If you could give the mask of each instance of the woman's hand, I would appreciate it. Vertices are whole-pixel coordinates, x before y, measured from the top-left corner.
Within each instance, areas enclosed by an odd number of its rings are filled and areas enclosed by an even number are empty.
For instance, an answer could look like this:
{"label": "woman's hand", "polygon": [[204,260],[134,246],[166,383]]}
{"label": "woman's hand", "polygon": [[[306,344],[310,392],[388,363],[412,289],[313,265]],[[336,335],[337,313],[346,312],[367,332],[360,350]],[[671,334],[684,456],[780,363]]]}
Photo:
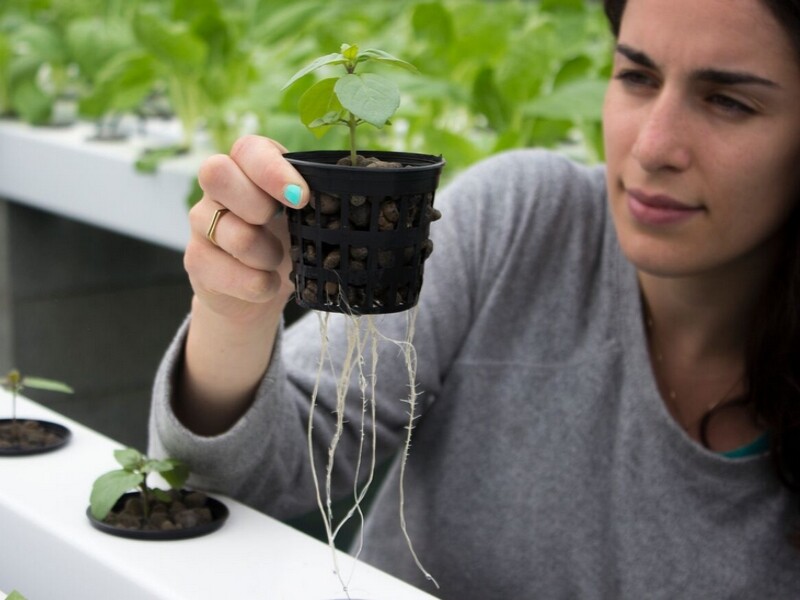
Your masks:
{"label": "woman's hand", "polygon": [[286,149],[270,139],[247,135],[235,143],[229,155],[214,155],[203,163],[198,174],[199,183],[205,195],[190,211],[191,237],[186,249],[184,263],[197,300],[219,316],[235,319],[254,318],[260,311],[281,309],[294,288],[288,278],[291,268],[286,220],[282,212],[284,206],[296,208],[304,204],[308,194],[307,186],[299,174],[282,156]]}
{"label": "woman's hand", "polygon": [[309,197],[308,187],[296,170],[282,157],[283,147],[270,139],[246,135],[235,143],[229,155],[213,155],[202,164],[198,177],[205,196],[190,211],[191,237],[185,253],[184,262],[194,293],[191,320],[185,348],[183,368],[173,403],[176,414],[185,425],[199,434],[214,435],[226,430],[246,411],[268,366],[285,303],[294,288],[288,277],[291,269],[288,228],[282,210],[301,207]]}

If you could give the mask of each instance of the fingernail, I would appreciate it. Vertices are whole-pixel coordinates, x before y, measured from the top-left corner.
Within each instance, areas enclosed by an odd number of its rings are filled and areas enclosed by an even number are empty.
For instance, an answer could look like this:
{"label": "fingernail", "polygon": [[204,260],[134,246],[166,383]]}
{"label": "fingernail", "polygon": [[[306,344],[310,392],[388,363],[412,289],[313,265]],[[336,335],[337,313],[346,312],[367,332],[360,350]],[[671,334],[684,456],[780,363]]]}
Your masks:
{"label": "fingernail", "polygon": [[301,187],[295,184],[288,184],[284,189],[284,199],[294,206],[298,206],[302,198],[302,191]]}

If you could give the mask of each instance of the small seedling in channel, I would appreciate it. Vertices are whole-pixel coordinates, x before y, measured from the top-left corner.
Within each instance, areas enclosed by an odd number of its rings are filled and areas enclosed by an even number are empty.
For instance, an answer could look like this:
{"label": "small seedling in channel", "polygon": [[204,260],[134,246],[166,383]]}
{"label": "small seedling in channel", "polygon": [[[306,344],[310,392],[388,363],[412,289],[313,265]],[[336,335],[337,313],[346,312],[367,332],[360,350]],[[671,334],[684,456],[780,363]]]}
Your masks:
{"label": "small seedling in channel", "polygon": [[12,420],[15,424],[17,419],[16,412],[17,396],[25,387],[29,388],[66,393],[73,393],[73,389],[66,384],[56,381],[37,377],[25,376],[15,369],[10,371],[7,375],[0,380],[0,386],[10,392],[12,396]]}
{"label": "small seedling in channel", "polygon": [[92,516],[101,521],[107,516],[117,502],[125,493],[137,488],[141,495],[142,508],[145,517],[149,516],[152,501],[171,502],[171,497],[168,491],[147,486],[147,477],[153,473],[159,473],[172,489],[178,490],[182,488],[188,478],[189,470],[185,464],[176,459],[150,459],[131,447],[114,451],[114,457],[123,468],[104,473],[94,482],[90,499],[90,508]]}
{"label": "small seedling in channel", "polygon": [[350,164],[357,165],[355,133],[358,126],[366,122],[380,129],[390,123],[390,118],[394,115],[400,104],[400,93],[396,83],[384,77],[373,73],[356,73],[356,68],[365,63],[380,63],[392,65],[414,73],[418,72],[415,66],[380,50],[374,49],[360,50],[356,44],[342,44],[340,51],[320,57],[299,71],[283,86],[284,90],[307,74],[327,65],[341,65],[345,71],[342,75],[323,79],[315,83],[301,97],[298,105],[301,121],[319,138],[333,125],[345,125],[349,128]]}

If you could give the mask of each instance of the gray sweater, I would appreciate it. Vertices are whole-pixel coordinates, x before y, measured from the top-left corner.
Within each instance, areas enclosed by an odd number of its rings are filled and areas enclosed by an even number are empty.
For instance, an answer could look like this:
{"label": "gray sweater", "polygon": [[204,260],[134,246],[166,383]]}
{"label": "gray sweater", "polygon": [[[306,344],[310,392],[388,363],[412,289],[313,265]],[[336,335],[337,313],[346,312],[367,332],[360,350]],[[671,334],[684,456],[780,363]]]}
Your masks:
{"label": "gray sweater", "polygon": [[[431,226],[436,246],[427,264],[415,335],[422,417],[416,422],[405,487],[407,526],[421,561],[442,586],[437,593],[414,565],[398,526],[397,457],[406,426],[406,381],[401,357],[393,345],[383,347],[378,374],[379,456],[396,461],[368,517],[364,559],[443,598],[462,600],[550,598],[788,598],[800,596],[800,555],[785,541],[798,504],[779,486],[765,455],[733,460],[702,449],[672,420],[659,397],[648,360],[635,270],[621,254],[606,207],[603,169],[578,166],[561,157],[540,151],[515,151],[485,161],[457,178],[436,200],[445,217]],[[182,427],[170,410],[171,382],[180,358],[186,323],[167,353],[156,380],[151,427],[151,452],[182,457],[199,473],[194,484],[222,491],[282,519],[311,509],[316,505],[306,448],[306,418],[319,355],[319,323],[313,313],[284,332],[252,408],[231,430],[215,438],[199,438]],[[335,494],[351,493],[361,407],[357,396],[348,406],[348,426],[337,464]],[[321,409],[314,427],[322,464],[333,425]],[[396,339],[405,336],[406,314],[380,317],[381,329]],[[341,319],[333,318],[329,333],[334,352],[342,351]],[[321,386],[320,402],[330,410],[333,383],[328,377]]]}

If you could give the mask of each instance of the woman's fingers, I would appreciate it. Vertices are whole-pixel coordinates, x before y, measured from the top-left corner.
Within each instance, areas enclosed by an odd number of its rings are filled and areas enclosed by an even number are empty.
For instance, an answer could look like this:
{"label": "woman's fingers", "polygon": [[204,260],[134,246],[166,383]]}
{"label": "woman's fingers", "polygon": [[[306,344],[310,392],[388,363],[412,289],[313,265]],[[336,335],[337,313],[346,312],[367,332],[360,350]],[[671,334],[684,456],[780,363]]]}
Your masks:
{"label": "woman's fingers", "polygon": [[283,154],[286,150],[279,144],[268,138],[252,135],[240,137],[235,143],[231,150],[230,156],[249,179],[271,197],[291,208],[298,208],[306,204],[309,196],[308,185],[290,163],[283,158]]}
{"label": "woman's fingers", "polygon": [[281,205],[272,198],[268,193],[251,181],[231,157],[227,155],[214,155],[204,161],[198,173],[198,182],[204,193],[205,198],[215,201],[233,212],[246,222],[255,225],[261,225],[266,223],[281,209]]}
{"label": "woman's fingers", "polygon": [[223,302],[223,297],[229,297],[248,303],[263,303],[272,300],[281,290],[281,276],[278,271],[253,268],[237,258],[209,244],[204,244],[195,238],[188,244],[184,257],[184,264],[195,292],[213,302]]}
{"label": "woman's fingers", "polygon": [[288,254],[289,237],[285,216],[280,215],[284,205],[295,208],[303,206],[307,201],[309,193],[306,183],[293,167],[283,157],[284,148],[268,138],[246,135],[234,144],[230,155],[216,155],[205,160],[197,176],[205,195],[188,213],[192,234],[184,256],[184,264],[196,295],[216,311],[226,314],[240,314],[278,297],[284,300],[294,291],[289,276],[291,265]]}
{"label": "woman's fingers", "polygon": [[[254,225],[244,220],[232,209],[227,212],[219,212],[224,210],[221,204],[205,198],[191,209],[189,216],[193,237],[203,239],[251,268],[263,270],[275,270],[279,265],[283,256],[282,242],[264,225]],[[275,205],[274,201],[268,200],[269,204]]]}

